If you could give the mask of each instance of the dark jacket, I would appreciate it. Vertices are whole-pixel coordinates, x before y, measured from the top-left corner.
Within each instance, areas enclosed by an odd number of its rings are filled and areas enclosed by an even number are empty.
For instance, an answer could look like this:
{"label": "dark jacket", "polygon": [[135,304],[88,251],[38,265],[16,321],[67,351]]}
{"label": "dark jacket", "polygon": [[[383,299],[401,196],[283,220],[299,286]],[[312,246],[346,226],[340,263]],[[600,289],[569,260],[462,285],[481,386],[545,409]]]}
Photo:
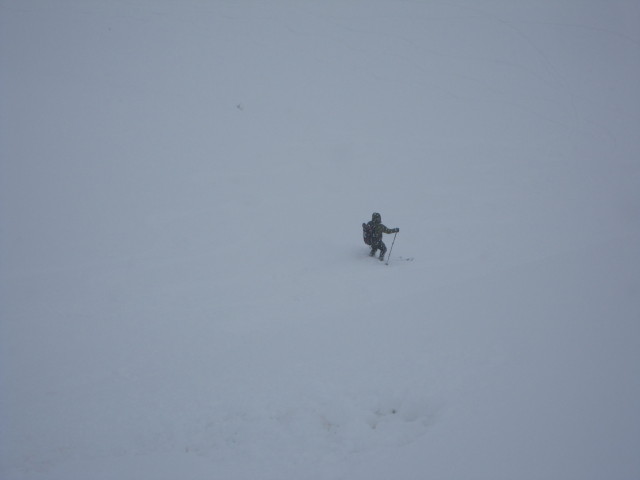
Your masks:
{"label": "dark jacket", "polygon": [[387,234],[396,233],[399,229],[388,229],[385,225],[381,223],[381,216],[374,213],[371,221],[368,222],[368,224],[372,230],[372,246],[382,243],[382,236],[385,232]]}

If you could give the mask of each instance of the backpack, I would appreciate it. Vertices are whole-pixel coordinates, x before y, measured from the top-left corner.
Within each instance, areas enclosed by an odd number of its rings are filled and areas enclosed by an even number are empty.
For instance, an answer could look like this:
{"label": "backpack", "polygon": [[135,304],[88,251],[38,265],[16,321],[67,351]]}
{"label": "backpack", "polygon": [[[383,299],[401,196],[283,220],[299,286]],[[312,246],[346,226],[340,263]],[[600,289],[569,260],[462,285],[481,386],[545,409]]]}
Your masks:
{"label": "backpack", "polygon": [[368,223],[364,223],[362,224],[363,232],[363,239],[365,244],[367,245],[371,245],[373,240],[373,228]]}

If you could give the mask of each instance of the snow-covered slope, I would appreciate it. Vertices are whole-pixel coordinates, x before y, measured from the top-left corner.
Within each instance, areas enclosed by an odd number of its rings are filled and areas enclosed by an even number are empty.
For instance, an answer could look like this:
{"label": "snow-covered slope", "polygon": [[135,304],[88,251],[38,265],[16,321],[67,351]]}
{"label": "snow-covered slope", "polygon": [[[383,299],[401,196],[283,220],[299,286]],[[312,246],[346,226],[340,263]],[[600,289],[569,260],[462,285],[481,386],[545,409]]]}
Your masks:
{"label": "snow-covered slope", "polygon": [[[338,1],[0,0],[0,478],[5,479],[140,479],[634,479],[640,477],[640,161],[640,5],[623,1]],[[389,266],[368,257],[359,227],[377,210],[388,227],[400,227]]]}

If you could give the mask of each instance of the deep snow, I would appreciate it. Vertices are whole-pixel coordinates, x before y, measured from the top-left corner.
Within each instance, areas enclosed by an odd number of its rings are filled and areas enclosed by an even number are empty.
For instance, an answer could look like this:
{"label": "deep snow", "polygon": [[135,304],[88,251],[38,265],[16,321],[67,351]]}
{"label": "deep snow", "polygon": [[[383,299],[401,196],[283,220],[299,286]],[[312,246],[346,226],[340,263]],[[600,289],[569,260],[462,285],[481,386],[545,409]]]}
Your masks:
{"label": "deep snow", "polygon": [[[0,0],[0,431],[0,478],[5,479],[465,479],[640,479],[640,95],[640,3],[625,0],[449,1]],[[359,227],[377,210],[388,227],[401,227],[389,266],[367,257]]]}

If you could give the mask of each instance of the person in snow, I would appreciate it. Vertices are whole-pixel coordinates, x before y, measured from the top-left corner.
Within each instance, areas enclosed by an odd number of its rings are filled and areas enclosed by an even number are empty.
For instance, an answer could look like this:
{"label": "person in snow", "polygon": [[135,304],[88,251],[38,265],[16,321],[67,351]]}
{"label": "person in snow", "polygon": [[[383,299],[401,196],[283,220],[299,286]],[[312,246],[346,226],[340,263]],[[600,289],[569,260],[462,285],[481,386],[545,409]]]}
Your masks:
{"label": "person in snow", "polygon": [[384,224],[381,223],[381,215],[378,213],[372,213],[372,220],[367,223],[371,228],[372,235],[370,256],[374,256],[379,249],[380,251],[379,259],[383,262],[387,248],[385,244],[382,240],[383,233],[390,234],[399,232],[399,228],[391,229],[387,228]]}

